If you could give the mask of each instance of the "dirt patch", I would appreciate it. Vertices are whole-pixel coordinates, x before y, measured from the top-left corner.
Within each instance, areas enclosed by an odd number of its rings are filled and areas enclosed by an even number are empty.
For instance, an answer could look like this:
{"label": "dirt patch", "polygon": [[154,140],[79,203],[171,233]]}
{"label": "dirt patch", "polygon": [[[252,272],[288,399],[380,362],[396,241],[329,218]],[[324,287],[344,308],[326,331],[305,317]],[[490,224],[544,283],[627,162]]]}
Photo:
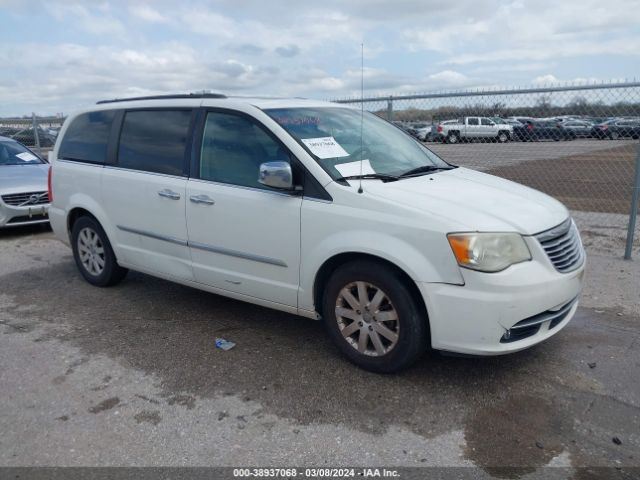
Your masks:
{"label": "dirt patch", "polygon": [[466,449],[466,456],[478,465],[482,465],[487,472],[500,478],[517,478],[546,465],[564,450],[562,432],[569,430],[566,412],[561,412],[557,406],[543,398],[526,395],[517,395],[474,411],[465,429]]}
{"label": "dirt patch", "polygon": [[138,412],[134,417],[137,423],[150,423],[155,426],[159,424],[161,420],[161,415],[160,417],[159,411],[145,411]]}
{"label": "dirt patch", "polygon": [[176,395],[168,398],[168,405],[178,405],[183,406],[190,410],[194,408],[196,399],[192,396],[188,395]]}
{"label": "dirt patch", "polygon": [[95,414],[108,410],[114,407],[120,403],[119,397],[111,397],[88,409],[89,412]]}
{"label": "dirt patch", "polygon": [[515,165],[505,166],[486,170],[487,173],[509,179],[547,193],[562,202],[570,209],[583,211],[628,214],[630,206],[635,157],[636,157],[638,145],[627,145],[604,150],[552,159],[532,160]]}

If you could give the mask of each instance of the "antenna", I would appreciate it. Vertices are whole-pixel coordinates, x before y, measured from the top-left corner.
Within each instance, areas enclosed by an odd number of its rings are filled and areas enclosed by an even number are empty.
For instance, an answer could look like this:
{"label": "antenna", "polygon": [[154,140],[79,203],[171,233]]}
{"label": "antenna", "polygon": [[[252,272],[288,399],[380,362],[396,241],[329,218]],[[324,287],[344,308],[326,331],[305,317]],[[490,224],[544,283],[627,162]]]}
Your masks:
{"label": "antenna", "polygon": [[362,184],[363,158],[364,151],[363,144],[363,132],[364,110],[364,50],[363,43],[361,43],[361,114],[360,137],[360,175],[358,193],[361,194],[363,193]]}

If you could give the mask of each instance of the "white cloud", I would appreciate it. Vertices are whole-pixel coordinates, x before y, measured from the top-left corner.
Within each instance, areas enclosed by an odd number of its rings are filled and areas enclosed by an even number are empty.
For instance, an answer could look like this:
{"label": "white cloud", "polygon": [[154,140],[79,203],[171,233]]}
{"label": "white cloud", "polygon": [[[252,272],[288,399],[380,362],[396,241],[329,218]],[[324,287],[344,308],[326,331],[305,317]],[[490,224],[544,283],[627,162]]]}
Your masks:
{"label": "white cloud", "polygon": [[428,79],[435,83],[439,83],[441,86],[445,86],[449,87],[456,86],[469,85],[469,78],[461,73],[451,70],[445,70],[443,71],[429,75]]}
{"label": "white cloud", "polygon": [[[454,88],[557,82],[595,77],[623,76],[640,57],[640,10],[633,0],[577,0],[560,2],[553,0],[465,0],[444,3],[438,0],[325,0],[322,5],[305,2],[250,0],[128,0],[0,0],[0,29],[8,33],[0,51],[0,62],[7,67],[0,72],[0,114],[35,111],[58,111],[106,97],[210,89],[233,92],[326,97],[356,96],[360,94],[360,45],[365,42],[365,95],[384,95]],[[35,31],[27,42],[14,32],[39,22],[47,24],[47,32]]]}
{"label": "white cloud", "polygon": [[558,78],[551,74],[547,74],[545,75],[539,76],[535,78],[534,79],[532,83],[538,86],[554,84],[557,84],[561,81]]}
{"label": "white cloud", "polygon": [[154,23],[164,23],[168,22],[168,18],[149,5],[147,4],[132,4],[134,5],[129,5],[128,10],[130,14],[144,21]]}
{"label": "white cloud", "polygon": [[108,7],[105,11],[104,5],[97,5],[100,15],[96,15],[88,8],[82,4],[72,3],[59,3],[45,2],[44,7],[54,19],[60,22],[70,21],[74,27],[78,27],[86,32],[96,36],[108,35],[123,36],[126,32],[124,25],[119,19],[115,18],[108,13]]}

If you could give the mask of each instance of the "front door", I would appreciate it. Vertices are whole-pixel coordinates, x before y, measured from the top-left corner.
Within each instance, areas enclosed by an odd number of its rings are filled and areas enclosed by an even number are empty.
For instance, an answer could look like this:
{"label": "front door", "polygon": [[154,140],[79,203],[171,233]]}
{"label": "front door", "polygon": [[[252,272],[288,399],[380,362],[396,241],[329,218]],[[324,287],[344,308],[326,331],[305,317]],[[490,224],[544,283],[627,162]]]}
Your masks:
{"label": "front door", "polygon": [[495,128],[495,124],[491,119],[484,117],[480,117],[480,129],[482,138],[494,138],[497,134],[497,129]]}
{"label": "front door", "polygon": [[301,196],[273,189],[258,182],[260,164],[269,161],[291,161],[289,153],[279,141],[252,117],[235,112],[223,111],[209,111],[204,121],[201,145],[195,146],[200,150],[198,170],[187,183],[187,216],[188,238],[196,281],[221,289],[289,306],[296,307],[299,281]]}

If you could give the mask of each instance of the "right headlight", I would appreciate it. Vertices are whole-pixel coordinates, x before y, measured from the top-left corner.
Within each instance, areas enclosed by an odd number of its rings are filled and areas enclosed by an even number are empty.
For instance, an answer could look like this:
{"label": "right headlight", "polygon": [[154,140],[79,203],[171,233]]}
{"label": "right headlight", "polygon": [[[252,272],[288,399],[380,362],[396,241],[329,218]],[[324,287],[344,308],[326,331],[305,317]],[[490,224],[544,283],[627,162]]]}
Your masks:
{"label": "right headlight", "polygon": [[453,233],[446,235],[458,263],[462,267],[485,272],[497,272],[505,269],[511,265],[532,259],[531,254],[522,236],[516,233],[473,233]]}

